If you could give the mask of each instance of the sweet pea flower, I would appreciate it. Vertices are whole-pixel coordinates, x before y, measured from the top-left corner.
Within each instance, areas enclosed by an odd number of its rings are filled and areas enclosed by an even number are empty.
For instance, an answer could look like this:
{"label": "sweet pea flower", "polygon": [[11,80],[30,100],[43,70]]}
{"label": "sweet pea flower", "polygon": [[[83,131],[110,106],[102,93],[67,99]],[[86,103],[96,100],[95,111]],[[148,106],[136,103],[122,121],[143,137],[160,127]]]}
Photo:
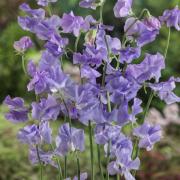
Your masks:
{"label": "sweet pea flower", "polygon": [[21,98],[17,97],[12,99],[10,96],[7,96],[4,101],[4,104],[8,106],[9,108],[9,112],[5,114],[6,119],[14,123],[26,122],[28,119],[28,107],[27,109],[24,105],[24,100]]}
{"label": "sweet pea flower", "polygon": [[165,10],[162,16],[159,17],[159,18],[162,23],[166,23],[167,27],[175,27],[176,29],[176,30],[180,31],[180,10],[178,6],[177,6],[173,9],[169,10]]}
{"label": "sweet pea flower", "polygon": [[156,83],[155,84],[149,83],[148,85],[151,89],[155,91],[161,100],[163,100],[168,104],[172,104],[176,102],[180,102],[180,97],[178,97],[178,96],[174,94],[173,90],[175,89],[176,85],[175,83],[180,81],[178,78],[171,77],[168,81],[164,82]]}
{"label": "sweet pea flower", "polygon": [[44,98],[40,99],[40,103],[33,102],[32,105],[32,115],[33,119],[41,120],[43,121],[52,120],[56,120],[60,112],[60,106],[57,101],[56,98],[51,95],[48,95],[47,99]]}
{"label": "sweet pea flower", "polygon": [[134,135],[140,138],[139,145],[140,148],[146,148],[147,151],[150,151],[153,147],[153,145],[161,139],[161,127],[159,125],[153,126],[149,125],[151,124],[145,123],[139,127],[135,128],[133,134],[134,132]]}
{"label": "sweet pea flower", "polygon": [[15,41],[13,47],[14,45],[14,49],[19,53],[23,53],[27,50],[33,46],[33,44],[30,37],[26,36],[22,37],[19,41]]}
{"label": "sweet pea flower", "polygon": [[96,6],[95,1],[97,0],[82,0],[79,4],[80,7],[86,8],[90,8],[95,10],[96,8]]}
{"label": "sweet pea flower", "polygon": [[72,11],[68,14],[64,13],[63,16],[60,21],[61,28],[62,28],[64,33],[71,33],[71,32],[77,37],[79,36],[80,32],[81,31],[82,31],[86,32],[89,28],[90,27],[89,23],[84,20],[83,17],[79,16],[75,16],[73,12]]}
{"label": "sweet pea flower", "polygon": [[131,11],[132,1],[133,0],[118,0],[114,7],[114,13],[115,17],[119,18],[121,17],[125,17],[129,15]]}
{"label": "sweet pea flower", "polygon": [[54,161],[53,156],[54,158],[54,153],[49,151],[50,152],[46,152],[39,148],[38,147],[38,151],[37,153],[37,148],[31,147],[29,150],[29,159],[32,165],[36,165],[39,164],[39,159],[40,157],[40,161],[45,165],[49,165],[48,164],[52,165],[52,166],[57,168],[58,166],[56,162]]}
{"label": "sweet pea flower", "polygon": [[67,123],[65,124],[64,124],[60,127],[58,136],[56,138],[56,153],[62,156],[66,155],[68,152],[69,151],[76,151],[74,150],[84,151],[84,131],[80,129],[77,129],[73,127],[69,127],[71,126]]}
{"label": "sweet pea flower", "polygon": [[48,6],[49,3],[54,3],[58,1],[56,0],[37,0],[37,4],[43,6]]}

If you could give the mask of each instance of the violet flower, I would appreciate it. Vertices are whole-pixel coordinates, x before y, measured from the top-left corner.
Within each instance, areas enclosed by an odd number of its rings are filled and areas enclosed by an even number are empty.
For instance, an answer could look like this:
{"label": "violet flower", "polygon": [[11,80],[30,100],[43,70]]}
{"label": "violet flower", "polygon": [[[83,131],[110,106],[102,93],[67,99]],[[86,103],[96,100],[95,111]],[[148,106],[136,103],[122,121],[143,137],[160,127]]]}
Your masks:
{"label": "violet flower", "polygon": [[14,123],[26,122],[28,119],[28,110],[24,105],[24,101],[23,99],[18,97],[11,99],[11,97],[9,96],[7,96],[4,101],[4,104],[8,106],[9,108],[9,112],[5,114],[6,119]]}
{"label": "violet flower", "polygon": [[33,102],[32,105],[32,118],[35,119],[44,121],[51,120],[56,120],[60,112],[60,106],[57,101],[56,98],[51,95],[50,96],[49,94],[47,99],[44,98],[40,99],[40,103]]}
{"label": "violet flower", "polygon": [[73,12],[72,11],[68,14],[64,13],[62,18],[61,19],[60,24],[62,28],[64,33],[70,33],[72,32],[76,37],[79,36],[80,32],[80,31],[84,31],[86,32],[89,28],[89,23],[84,20],[81,16],[75,16]]}
{"label": "violet flower", "polygon": [[170,10],[165,10],[162,16],[159,17],[159,18],[162,23],[166,23],[167,27],[175,27],[176,29],[176,30],[180,31],[180,10],[178,6],[177,5],[174,9]]}
{"label": "violet flower", "polygon": [[150,151],[153,147],[153,145],[161,139],[161,127],[159,125],[153,126],[152,126],[149,124],[145,123],[139,127],[134,129],[134,135],[140,138],[139,145],[140,148],[146,148],[147,151]]}
{"label": "violet flower", "polygon": [[56,0],[37,0],[37,4],[43,6],[48,6],[49,3],[54,3],[58,1]]}
{"label": "violet flower", "polygon": [[22,128],[19,132],[17,136],[17,137],[21,143],[32,145],[36,145],[40,143],[41,142],[41,138],[39,128],[37,125],[27,125],[29,126],[25,126],[23,129]]}
{"label": "violet flower", "polygon": [[32,165],[36,165],[39,164],[39,160],[38,155],[37,153],[39,153],[40,160],[43,164],[44,165],[48,165],[48,164],[52,165],[52,166],[57,168],[58,166],[56,162],[55,162],[53,158],[54,154],[53,152],[46,152],[39,148],[38,147],[38,152],[37,152],[37,148],[31,147],[29,150],[29,159]]}
{"label": "violet flower", "polygon": [[60,127],[58,136],[56,138],[56,144],[57,150],[56,148],[56,153],[62,156],[66,155],[69,151],[76,151],[74,150],[84,151],[84,131],[80,129],[77,129],[73,127],[69,127],[71,126],[67,123],[65,124],[64,124]]}
{"label": "violet flower", "polygon": [[85,8],[90,8],[95,10],[96,8],[96,6],[95,1],[97,0],[82,0],[81,2],[80,0],[79,6]]}
{"label": "violet flower", "polygon": [[17,52],[22,54],[27,50],[33,46],[33,44],[30,38],[31,37],[25,36],[23,37],[18,41],[15,41],[13,47],[14,45],[14,48]]}
{"label": "violet flower", "polygon": [[114,7],[114,13],[115,17],[119,18],[121,17],[125,17],[129,15],[130,15],[132,3],[132,0],[118,0]]}
{"label": "violet flower", "polygon": [[175,82],[180,82],[180,80],[177,78],[171,77],[168,81],[164,82],[156,83],[155,84],[149,83],[149,87],[155,91],[161,100],[164,100],[167,104],[171,104],[176,102],[180,102],[180,97],[176,96],[173,92],[173,90],[174,90],[176,86]]}

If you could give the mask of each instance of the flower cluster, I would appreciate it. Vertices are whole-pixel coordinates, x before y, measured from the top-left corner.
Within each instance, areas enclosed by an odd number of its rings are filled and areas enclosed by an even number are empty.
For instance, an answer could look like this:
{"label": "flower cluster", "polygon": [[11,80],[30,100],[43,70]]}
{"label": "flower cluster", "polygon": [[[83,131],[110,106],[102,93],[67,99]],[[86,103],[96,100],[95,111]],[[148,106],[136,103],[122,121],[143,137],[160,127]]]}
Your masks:
{"label": "flower cluster", "polygon": [[[33,9],[27,4],[22,4],[19,8],[27,14],[18,18],[19,25],[25,30],[35,34],[38,38],[44,42],[42,54],[38,64],[34,63],[32,59],[28,62],[26,74],[30,79],[26,89],[29,91],[34,91],[36,96],[36,101],[32,102],[29,106],[24,105],[24,100],[18,97],[14,98],[7,96],[4,102],[9,107],[9,111],[6,115],[6,119],[15,123],[28,122],[26,126],[20,130],[17,137],[21,142],[29,145],[29,158],[32,164],[37,164],[44,165],[49,164],[59,169],[60,175],[60,179],[69,179],[66,173],[62,175],[61,166],[58,160],[60,158],[67,158],[69,153],[74,153],[77,159],[78,175],[72,179],[84,180],[87,179],[87,173],[80,174],[80,164],[78,154],[86,150],[85,141],[85,133],[83,129],[79,129],[72,127],[78,123],[89,127],[89,133],[91,157],[91,179],[94,180],[93,161],[93,143],[97,143],[99,149],[104,146],[105,157],[109,160],[106,168],[108,172],[106,176],[118,174],[124,176],[126,180],[131,180],[135,179],[132,172],[138,170],[140,166],[140,160],[137,153],[140,148],[144,148],[148,151],[152,149],[154,144],[160,140],[161,136],[161,129],[159,125],[153,125],[146,122],[146,115],[153,96],[156,95],[162,100],[169,104],[176,102],[180,102],[180,97],[174,95],[175,83],[180,81],[179,78],[171,77],[168,81],[164,82],[160,81],[162,69],[165,69],[165,60],[166,54],[162,55],[161,53],[151,54],[148,53],[143,57],[141,50],[143,46],[154,41],[158,35],[162,25],[166,23],[168,27],[174,27],[179,31],[179,17],[180,11],[177,6],[172,10],[167,10],[158,18],[151,15],[149,11],[145,10],[139,18],[135,17],[132,11],[132,0],[118,0],[114,7],[114,14],[116,18],[125,17],[124,34],[122,39],[110,36],[114,27],[103,24],[102,17],[98,20],[91,16],[83,17],[75,15],[72,11],[69,13],[65,13],[60,17],[56,15],[45,16],[46,12],[44,8]],[[72,57],[71,63],[79,67],[80,76],[81,82],[75,82],[70,75],[64,72],[63,61],[66,58]],[[23,53],[32,46],[32,42],[29,37],[24,37],[13,45],[17,51]],[[105,0],[98,1],[92,0],[83,0],[79,3],[81,7],[95,9],[100,5],[102,14]],[[147,88],[150,90],[151,94],[146,106],[143,110],[142,101],[139,96],[139,91]],[[55,137],[51,125],[56,119],[63,119],[64,116],[64,124],[61,123],[58,133]],[[72,34],[76,40],[74,51],[69,48],[70,41],[67,37],[67,34]],[[85,39],[82,51],[78,52],[78,44],[81,34],[85,34]],[[56,0],[37,0],[38,5],[45,6],[52,2],[56,2]],[[130,134],[123,130],[125,126],[131,129]],[[138,64],[134,61],[140,57],[144,59]],[[144,114],[139,122],[137,117],[144,112]],[[44,144],[48,145],[49,149],[44,148]],[[101,173],[102,177],[103,180],[105,174]],[[67,57],[67,52],[72,54]],[[67,170],[66,164],[64,167]]]}

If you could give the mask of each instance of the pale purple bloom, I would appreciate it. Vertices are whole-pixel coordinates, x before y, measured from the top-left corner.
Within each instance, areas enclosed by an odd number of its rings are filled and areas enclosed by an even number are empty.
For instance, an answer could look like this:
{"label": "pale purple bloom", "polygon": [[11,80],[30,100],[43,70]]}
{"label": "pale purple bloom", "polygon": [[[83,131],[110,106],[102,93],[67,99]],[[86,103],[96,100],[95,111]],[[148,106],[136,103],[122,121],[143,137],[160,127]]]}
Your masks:
{"label": "pale purple bloom", "polygon": [[77,129],[73,127],[69,127],[71,126],[67,123],[60,126],[58,137],[57,135],[56,140],[56,145],[57,149],[56,150],[58,154],[63,156],[67,154],[69,150],[70,151],[76,151],[74,150],[84,151],[84,131],[80,129]]}
{"label": "pale purple bloom", "polygon": [[50,144],[52,143],[52,129],[50,127],[50,123],[47,121],[43,121],[45,122],[41,122],[39,126],[39,128],[40,134],[42,138],[45,143]]}
{"label": "pale purple bloom", "polygon": [[140,161],[139,158],[134,159],[136,160],[131,160],[130,156],[129,155],[129,154],[124,153],[124,155],[123,153],[119,159],[118,157],[118,160],[110,162],[108,166],[108,171],[110,175],[120,174],[124,175],[125,179],[128,180],[135,180],[135,179],[131,173],[130,171],[133,170],[138,170],[140,165]]}
{"label": "pale purple bloom", "polygon": [[121,128],[120,126],[115,125],[115,126],[105,123],[100,123],[102,124],[97,124],[94,131],[95,131],[95,140],[97,144],[105,144],[109,142],[107,141],[113,140],[111,139],[119,136],[120,136]]}
{"label": "pale purple bloom", "polygon": [[87,8],[96,9],[96,6],[95,1],[97,0],[82,0],[79,4],[80,7]]}
{"label": "pale purple bloom", "polygon": [[33,119],[42,120],[42,121],[51,120],[56,120],[60,112],[60,106],[57,101],[56,98],[51,95],[48,95],[47,99],[43,98],[40,101],[40,103],[35,103],[37,102],[32,103],[32,115]]}
{"label": "pale purple bloom", "polygon": [[47,51],[43,51],[41,59],[39,63],[39,68],[35,68],[35,65],[34,65],[31,60],[28,65],[28,72],[29,74],[32,78],[29,83],[27,87],[29,92],[30,91],[35,90],[35,93],[38,94],[45,92],[56,91],[64,87],[68,79],[68,76],[63,73],[61,68],[60,63],[57,57],[55,57],[50,53]]}
{"label": "pale purple bloom", "polygon": [[178,6],[177,5],[174,9],[170,10],[165,10],[163,14],[164,15],[160,17],[160,21],[163,23],[166,23],[167,27],[175,27],[179,32],[180,30],[180,11]]}
{"label": "pale purple bloom", "polygon": [[130,15],[132,3],[132,0],[118,0],[114,7],[114,13],[115,17],[119,18],[121,17],[125,17],[129,15]]}
{"label": "pale purple bloom", "polygon": [[149,87],[153,89],[157,94],[161,100],[164,100],[167,104],[171,104],[176,102],[180,102],[180,97],[176,96],[173,92],[173,91],[175,88],[176,87],[175,82],[180,82],[179,80],[173,77],[171,77],[168,81],[164,82],[156,83],[155,84],[149,83]]}
{"label": "pale purple bloom", "polygon": [[15,41],[13,47],[14,45],[14,48],[17,52],[22,53],[26,52],[25,51],[33,46],[33,44],[30,37],[26,36],[22,37],[19,41]]}
{"label": "pale purple bloom", "polygon": [[31,32],[34,32],[37,36],[39,39],[44,40],[51,40],[52,37],[53,39],[54,34],[58,34],[58,30],[60,26],[60,20],[59,16],[55,15],[51,16],[50,18],[46,18],[45,20],[38,21],[38,22],[37,26],[36,24],[33,31]]}
{"label": "pale purple bloom", "polygon": [[63,38],[59,35],[55,34],[53,35],[52,35],[50,40],[45,44],[45,48],[47,48],[49,52],[53,54],[55,56],[62,56],[60,55],[64,54],[64,49],[67,44],[68,44],[68,40],[67,38]]}
{"label": "pale purple bloom", "polygon": [[4,105],[5,103],[9,108],[9,112],[5,114],[6,119],[14,123],[25,122],[28,120],[28,110],[24,105],[24,101],[23,99],[18,97],[11,99],[11,97],[9,96],[7,96],[4,101]]}
{"label": "pale purple bloom", "polygon": [[60,24],[62,28],[64,33],[71,33],[71,32],[77,37],[80,33],[80,31],[82,31],[86,32],[89,28],[90,27],[89,23],[84,20],[83,17],[79,16],[75,16],[73,12],[72,11],[68,14],[64,13],[62,18],[61,19]]}
{"label": "pale purple bloom", "polygon": [[104,56],[104,51],[102,50],[97,50],[94,46],[90,45],[86,45],[86,49],[83,52],[83,54],[79,53],[74,53],[73,56],[73,63],[76,64],[86,64],[94,66],[94,65],[99,66],[100,66],[101,63]]}
{"label": "pale purple bloom", "polygon": [[139,46],[141,47],[155,40],[156,36],[159,34],[159,30],[156,28],[154,28],[154,26],[156,27],[157,22],[155,22],[155,26],[151,21],[151,24],[147,23],[145,20],[145,22],[135,19],[137,18],[131,17],[127,19],[124,28],[124,30],[128,39],[133,39],[137,42],[137,46]]}
{"label": "pale purple bloom", "polygon": [[134,102],[132,106],[132,111],[130,115],[130,120],[133,122],[137,121],[136,120],[136,115],[137,115],[142,112],[143,112],[143,110],[141,106],[142,102],[143,101],[137,98],[136,99],[135,97]]}
{"label": "pale purple bloom", "polygon": [[151,78],[155,78],[156,82],[158,82],[160,77],[161,77],[161,70],[165,68],[165,64],[164,57],[159,53],[158,53],[154,55],[148,54],[146,54],[145,59],[139,64],[133,64],[128,66],[126,72],[127,74],[131,74],[137,81],[141,83],[147,80],[150,80]]}
{"label": "pale purple bloom", "polygon": [[34,32],[36,27],[37,27],[37,26],[39,22],[40,21],[36,18],[31,17],[27,16],[23,17],[18,17],[18,23],[21,27],[23,30]]}
{"label": "pale purple bloom", "polygon": [[91,81],[97,78],[98,77],[102,76],[101,75],[99,72],[89,66],[85,65],[81,67],[81,76],[82,78],[86,78],[90,80]]}
{"label": "pale purple bloom", "polygon": [[161,27],[161,23],[160,22],[156,17],[150,16],[151,17],[146,17],[143,21],[143,22],[147,27],[150,31],[157,30],[159,30]]}
{"label": "pale purple bloom", "polygon": [[57,168],[58,167],[56,162],[54,161],[53,156],[54,158],[54,153],[52,152],[46,152],[39,148],[38,147],[38,152],[37,152],[37,148],[31,147],[29,150],[29,159],[32,165],[36,165],[39,164],[39,160],[38,155],[37,153],[39,153],[39,155],[41,163],[45,164],[43,165],[47,165],[49,164]]}
{"label": "pale purple bloom", "polygon": [[126,47],[128,48],[121,49],[120,52],[120,62],[123,63],[130,63],[135,59],[139,58],[141,54],[141,48],[137,47],[136,48],[130,47]]}
{"label": "pale purple bloom", "polygon": [[[85,172],[83,173],[81,173],[80,176],[80,180],[87,180],[88,176],[89,175]],[[78,180],[78,177],[76,175],[72,180]],[[66,178],[66,179],[63,180],[70,180],[72,179],[70,178]]]}
{"label": "pale purple bloom", "polygon": [[56,0],[37,0],[37,4],[43,6],[48,6],[49,3],[54,3],[58,1]]}
{"label": "pale purple bloom", "polygon": [[138,137],[140,138],[139,145],[140,148],[146,148],[147,151],[150,151],[153,147],[153,146],[156,142],[160,141],[161,137],[161,127],[159,125],[153,126],[147,123],[145,123],[139,127],[135,128],[133,134]]}
{"label": "pale purple bloom", "polygon": [[41,142],[41,138],[39,128],[38,126],[33,124],[34,125],[29,125],[24,127],[24,128],[19,131],[17,137],[21,143],[32,145],[36,145],[40,143]]}
{"label": "pale purple bloom", "polygon": [[42,8],[38,9],[31,9],[29,5],[25,3],[24,3],[20,5],[20,9],[33,17],[36,18],[44,19],[45,17],[45,12]]}

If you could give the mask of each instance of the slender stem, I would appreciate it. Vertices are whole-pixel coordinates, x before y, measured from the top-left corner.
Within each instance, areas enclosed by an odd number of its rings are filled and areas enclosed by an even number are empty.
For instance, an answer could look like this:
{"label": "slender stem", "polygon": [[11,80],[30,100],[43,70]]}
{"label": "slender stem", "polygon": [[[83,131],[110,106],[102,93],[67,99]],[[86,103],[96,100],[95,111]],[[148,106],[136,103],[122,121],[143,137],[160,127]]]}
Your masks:
{"label": "slender stem", "polygon": [[22,68],[24,72],[25,75],[27,75],[26,67],[25,62],[25,55],[23,53],[22,58]]}
{"label": "slender stem", "polygon": [[[107,157],[107,163],[106,161],[107,168],[110,161],[110,146],[111,142],[109,140],[108,144]],[[109,173],[106,167],[106,180],[109,180]]]}
{"label": "slender stem", "polygon": [[43,180],[43,170],[42,163],[40,157],[38,145],[36,145],[36,147],[37,155],[40,167],[40,180]]}
{"label": "slender stem", "polygon": [[67,177],[67,156],[65,156],[64,159],[64,179],[68,178]]}
{"label": "slender stem", "polygon": [[90,150],[91,164],[91,180],[94,180],[94,160],[93,147],[93,143],[92,128],[91,122],[90,120],[88,125],[89,129],[89,136],[90,146]]}
{"label": "slender stem", "polygon": [[102,168],[101,159],[100,146],[101,145],[97,144],[97,150],[98,160],[98,164],[101,176],[101,179],[104,180],[104,177]]}
{"label": "slender stem", "polygon": [[171,28],[169,26],[168,35],[167,42],[164,54],[164,58],[166,59],[168,50],[169,48],[170,41],[171,33]]}
{"label": "slender stem", "polygon": [[117,180],[120,180],[120,174],[117,174],[116,178],[117,176]]}
{"label": "slender stem", "polygon": [[79,35],[76,39],[75,44],[74,51],[77,52],[78,48],[79,41],[81,36],[81,31]]}
{"label": "slender stem", "polygon": [[[58,165],[58,172],[59,180],[63,180],[62,171],[59,159],[57,156],[55,157]],[[51,148],[54,152],[54,148],[52,143],[51,146]]]}
{"label": "slender stem", "polygon": [[154,96],[154,92],[152,90],[151,92],[146,106],[142,120],[142,125],[144,122],[150,107],[152,100]]}
{"label": "slender stem", "polygon": [[77,170],[78,180],[80,180],[80,163],[78,153],[76,150],[76,154],[77,166]]}
{"label": "slender stem", "polygon": [[103,23],[103,13],[104,5],[106,0],[103,0],[102,5],[100,7],[100,22]]}

